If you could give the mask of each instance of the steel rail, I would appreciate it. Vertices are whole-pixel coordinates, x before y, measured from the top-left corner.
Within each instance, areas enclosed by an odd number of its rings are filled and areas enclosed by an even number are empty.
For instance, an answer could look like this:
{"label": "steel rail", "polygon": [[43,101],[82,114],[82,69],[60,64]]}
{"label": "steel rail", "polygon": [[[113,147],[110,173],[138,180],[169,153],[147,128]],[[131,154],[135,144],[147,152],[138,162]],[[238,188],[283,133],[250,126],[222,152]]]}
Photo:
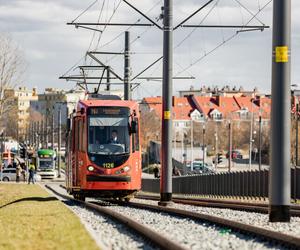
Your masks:
{"label": "steel rail", "polygon": [[129,228],[132,229],[139,234],[143,236],[162,249],[186,250],[186,248],[171,240],[165,237],[153,230],[137,222],[130,218],[112,210],[96,204],[88,202],[84,202],[58,192],[51,187],[47,185],[44,186],[55,194],[65,199],[75,201],[83,205],[87,208],[96,211],[109,217],[116,221],[120,222]]}
{"label": "steel rail", "polygon": [[[228,209],[243,211],[261,213],[267,214],[269,210],[268,209],[268,204],[264,203],[254,203],[234,201],[223,200],[203,199],[178,198],[172,198],[173,203],[188,205],[207,207],[215,208]],[[296,217],[300,217],[300,207],[298,206],[291,206],[291,215]],[[159,200],[159,197],[146,195],[136,195],[135,198],[149,200]]]}
{"label": "steel rail", "polygon": [[[205,221],[223,227],[231,228],[233,231],[240,232],[246,234],[250,234],[260,238],[266,239],[272,242],[277,242],[277,243],[286,245],[286,246],[299,249],[300,247],[300,238],[282,233],[243,223],[229,220],[215,216],[193,212],[185,210],[168,207],[132,202],[109,201],[112,203],[114,203],[133,207],[141,209],[146,209],[154,211],[163,212],[177,216],[185,218],[189,218],[195,220],[201,221]],[[89,205],[93,204],[98,208],[104,208],[94,203],[89,203]],[[167,249],[173,249],[169,247],[167,244]],[[84,205],[87,203],[83,203]],[[67,198],[70,199],[70,197]]]}
{"label": "steel rail", "polygon": [[173,215],[200,221],[204,221],[224,227],[233,229],[232,230],[246,234],[250,234],[260,238],[266,239],[272,242],[277,242],[277,243],[286,245],[286,246],[299,249],[300,247],[300,238],[282,233],[271,230],[266,229],[239,222],[233,221],[215,216],[205,214],[169,207],[161,207],[163,206],[145,204],[132,202],[128,202],[126,205],[142,209],[147,209],[161,212],[165,212]]}

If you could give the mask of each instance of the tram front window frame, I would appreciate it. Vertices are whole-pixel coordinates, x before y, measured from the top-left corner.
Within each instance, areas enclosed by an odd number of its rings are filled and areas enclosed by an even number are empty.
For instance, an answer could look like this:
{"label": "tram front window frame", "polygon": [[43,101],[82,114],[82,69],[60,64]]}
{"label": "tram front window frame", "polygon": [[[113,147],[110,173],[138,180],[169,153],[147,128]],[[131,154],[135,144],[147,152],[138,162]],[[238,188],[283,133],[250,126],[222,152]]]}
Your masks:
{"label": "tram front window frame", "polygon": [[[89,125],[88,148],[88,152],[92,154],[107,155],[130,154],[130,145],[129,124],[128,126],[129,118],[127,117],[111,117],[97,116],[89,117]],[[117,136],[115,140],[113,139]]]}

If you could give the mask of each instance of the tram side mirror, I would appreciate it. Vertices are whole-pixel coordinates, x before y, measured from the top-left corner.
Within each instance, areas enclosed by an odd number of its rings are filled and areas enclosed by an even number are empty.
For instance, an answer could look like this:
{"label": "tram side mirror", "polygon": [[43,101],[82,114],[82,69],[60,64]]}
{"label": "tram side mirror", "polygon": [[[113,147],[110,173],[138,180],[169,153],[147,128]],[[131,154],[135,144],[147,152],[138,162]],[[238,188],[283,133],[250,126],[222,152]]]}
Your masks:
{"label": "tram side mirror", "polygon": [[85,109],[83,108],[80,109],[80,113],[82,116],[85,112]]}
{"label": "tram side mirror", "polygon": [[133,121],[135,120],[131,121],[130,132],[132,134],[137,133],[138,129],[138,125],[137,121]]}
{"label": "tram side mirror", "polygon": [[70,130],[71,121],[69,117],[67,120],[67,131],[71,131]]}

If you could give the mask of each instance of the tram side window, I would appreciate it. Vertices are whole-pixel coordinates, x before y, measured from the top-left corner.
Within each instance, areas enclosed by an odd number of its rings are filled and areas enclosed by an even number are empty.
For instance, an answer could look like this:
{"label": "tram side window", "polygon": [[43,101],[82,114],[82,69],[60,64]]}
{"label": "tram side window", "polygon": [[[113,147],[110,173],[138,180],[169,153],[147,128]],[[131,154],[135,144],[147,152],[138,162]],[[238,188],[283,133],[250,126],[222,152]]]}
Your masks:
{"label": "tram side window", "polygon": [[79,138],[78,134],[79,136],[78,121],[75,120],[74,125],[75,125],[74,136],[74,151],[77,151],[78,149],[79,142]]}
{"label": "tram side window", "polygon": [[79,149],[81,152],[85,152],[84,141],[84,127],[83,120],[79,120],[78,125],[78,131],[79,145]]}
{"label": "tram side window", "polygon": [[86,122],[83,121],[83,125],[82,128],[83,126],[82,137],[82,143],[83,143],[82,147],[82,151],[85,152],[86,152],[87,139],[86,128]]}
{"label": "tram side window", "polygon": [[137,132],[133,134],[132,135],[132,152],[139,151],[139,127],[138,127],[139,125],[137,124]]}

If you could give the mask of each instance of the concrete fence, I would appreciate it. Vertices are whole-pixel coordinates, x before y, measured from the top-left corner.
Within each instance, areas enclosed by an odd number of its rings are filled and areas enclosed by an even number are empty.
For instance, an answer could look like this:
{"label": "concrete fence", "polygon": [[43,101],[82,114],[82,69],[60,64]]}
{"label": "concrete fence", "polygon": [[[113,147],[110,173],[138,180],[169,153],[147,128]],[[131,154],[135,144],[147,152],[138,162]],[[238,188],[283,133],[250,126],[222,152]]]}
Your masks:
{"label": "concrete fence", "polygon": [[[211,174],[173,177],[173,194],[202,195],[216,197],[233,197],[266,198],[268,197],[269,181],[269,170],[264,170],[260,171],[251,171]],[[295,198],[300,199],[300,168],[297,168],[295,173],[295,169],[291,169],[291,198]],[[160,179],[142,179],[142,191],[148,192],[159,193],[160,183]]]}

